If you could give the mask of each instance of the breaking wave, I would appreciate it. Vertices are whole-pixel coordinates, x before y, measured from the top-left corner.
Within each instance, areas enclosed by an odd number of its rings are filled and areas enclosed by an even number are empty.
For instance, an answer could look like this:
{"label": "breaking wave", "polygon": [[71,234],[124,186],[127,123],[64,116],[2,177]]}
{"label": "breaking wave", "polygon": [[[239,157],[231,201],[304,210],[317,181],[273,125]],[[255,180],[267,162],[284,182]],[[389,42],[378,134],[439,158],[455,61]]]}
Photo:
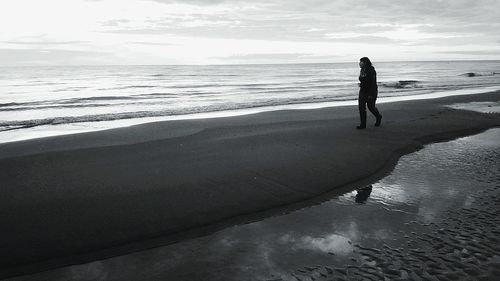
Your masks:
{"label": "breaking wave", "polygon": [[470,77],[476,77],[487,76],[491,76],[500,75],[500,72],[469,72],[467,73],[461,74],[461,76]]}
{"label": "breaking wave", "polygon": [[80,116],[65,116],[49,118],[25,120],[5,121],[0,121],[0,131],[6,131],[48,125],[58,125],[74,123],[112,121],[118,120],[143,118],[152,117],[161,117],[192,114],[243,109],[255,108],[269,106],[289,105],[298,104],[351,100],[351,97],[340,97],[319,96],[312,97],[285,99],[270,99],[259,102],[245,103],[226,103],[192,107],[194,106],[174,109],[151,111],[123,112],[119,113],[99,114],[92,114]]}
{"label": "breaking wave", "polygon": [[423,87],[419,84],[422,82],[415,80],[399,80],[401,81],[393,82],[387,82],[377,83],[381,86],[389,88],[403,89],[414,88],[419,88]]}

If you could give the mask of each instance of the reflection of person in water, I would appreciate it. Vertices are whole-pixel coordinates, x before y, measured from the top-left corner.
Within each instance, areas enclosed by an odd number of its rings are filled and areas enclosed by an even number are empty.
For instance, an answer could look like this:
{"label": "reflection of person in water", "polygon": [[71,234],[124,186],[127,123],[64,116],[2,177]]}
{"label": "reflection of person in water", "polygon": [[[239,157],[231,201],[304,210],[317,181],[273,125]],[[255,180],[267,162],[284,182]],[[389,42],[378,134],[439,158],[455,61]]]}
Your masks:
{"label": "reflection of person in water", "polygon": [[376,117],[376,121],[375,126],[377,127],[381,125],[382,116],[379,112],[375,105],[378,93],[376,73],[375,69],[368,57],[364,57],[360,59],[359,65],[361,69],[359,77],[360,85],[359,83],[360,88],[359,93],[358,102],[360,117],[360,125],[355,128],[360,129],[365,129],[367,116],[366,108],[367,106],[372,114]]}
{"label": "reflection of person in water", "polygon": [[372,190],[372,185],[370,185],[365,187],[357,189],[357,193],[355,197],[355,202],[358,203],[363,204],[366,202],[370,195]]}

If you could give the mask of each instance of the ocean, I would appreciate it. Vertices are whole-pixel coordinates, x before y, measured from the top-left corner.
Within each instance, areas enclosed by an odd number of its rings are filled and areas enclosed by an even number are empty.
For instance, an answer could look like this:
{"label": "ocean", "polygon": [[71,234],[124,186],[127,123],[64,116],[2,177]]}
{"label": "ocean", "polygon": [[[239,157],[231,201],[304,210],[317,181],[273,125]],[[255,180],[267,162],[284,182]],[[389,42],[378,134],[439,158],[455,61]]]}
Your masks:
{"label": "ocean", "polygon": [[[359,68],[357,62],[349,63],[258,65],[165,66],[68,66],[34,67],[0,67],[0,143],[57,135],[93,131],[156,121],[238,115],[271,110],[309,108],[350,104],[355,104],[358,93],[358,80]],[[500,61],[449,61],[445,62],[386,62],[374,63],[378,75],[379,101],[398,100],[439,95],[452,95],[458,93],[473,93],[500,89]]]}

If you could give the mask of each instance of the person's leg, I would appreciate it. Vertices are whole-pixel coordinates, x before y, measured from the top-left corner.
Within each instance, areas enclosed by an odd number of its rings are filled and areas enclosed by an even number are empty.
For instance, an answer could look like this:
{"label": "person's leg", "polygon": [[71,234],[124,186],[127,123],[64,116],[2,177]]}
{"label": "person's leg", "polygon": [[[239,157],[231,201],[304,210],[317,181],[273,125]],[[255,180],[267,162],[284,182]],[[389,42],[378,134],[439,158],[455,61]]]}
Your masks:
{"label": "person's leg", "polygon": [[368,99],[367,103],[368,107],[368,108],[372,114],[376,117],[376,121],[375,126],[380,126],[381,122],[382,116],[379,112],[375,105],[376,101],[376,98],[371,98],[373,99]]}
{"label": "person's leg", "polygon": [[360,115],[360,125],[356,127],[358,128],[356,129],[362,129],[366,128],[366,121],[367,117],[366,106],[366,98],[361,95],[359,95],[358,102],[358,107]]}

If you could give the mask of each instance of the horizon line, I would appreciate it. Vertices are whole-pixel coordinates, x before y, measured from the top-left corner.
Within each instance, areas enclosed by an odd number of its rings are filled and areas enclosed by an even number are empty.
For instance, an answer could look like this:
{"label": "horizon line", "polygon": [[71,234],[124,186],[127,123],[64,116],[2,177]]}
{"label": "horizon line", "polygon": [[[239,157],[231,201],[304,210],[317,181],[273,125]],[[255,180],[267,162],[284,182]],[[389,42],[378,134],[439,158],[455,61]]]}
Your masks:
{"label": "horizon line", "polygon": [[[66,64],[68,65],[60,64],[44,64],[34,65],[30,64],[22,65],[0,65],[0,68],[11,67],[84,67],[97,66],[95,67],[104,66],[225,66],[254,65],[301,65],[324,64],[343,64],[356,63],[357,59],[352,61],[326,62],[292,62],[270,63],[241,63],[199,64]],[[404,63],[427,62],[500,62],[500,59],[468,59],[454,60],[444,59],[442,60],[387,60],[375,61],[374,64],[379,63]]]}

